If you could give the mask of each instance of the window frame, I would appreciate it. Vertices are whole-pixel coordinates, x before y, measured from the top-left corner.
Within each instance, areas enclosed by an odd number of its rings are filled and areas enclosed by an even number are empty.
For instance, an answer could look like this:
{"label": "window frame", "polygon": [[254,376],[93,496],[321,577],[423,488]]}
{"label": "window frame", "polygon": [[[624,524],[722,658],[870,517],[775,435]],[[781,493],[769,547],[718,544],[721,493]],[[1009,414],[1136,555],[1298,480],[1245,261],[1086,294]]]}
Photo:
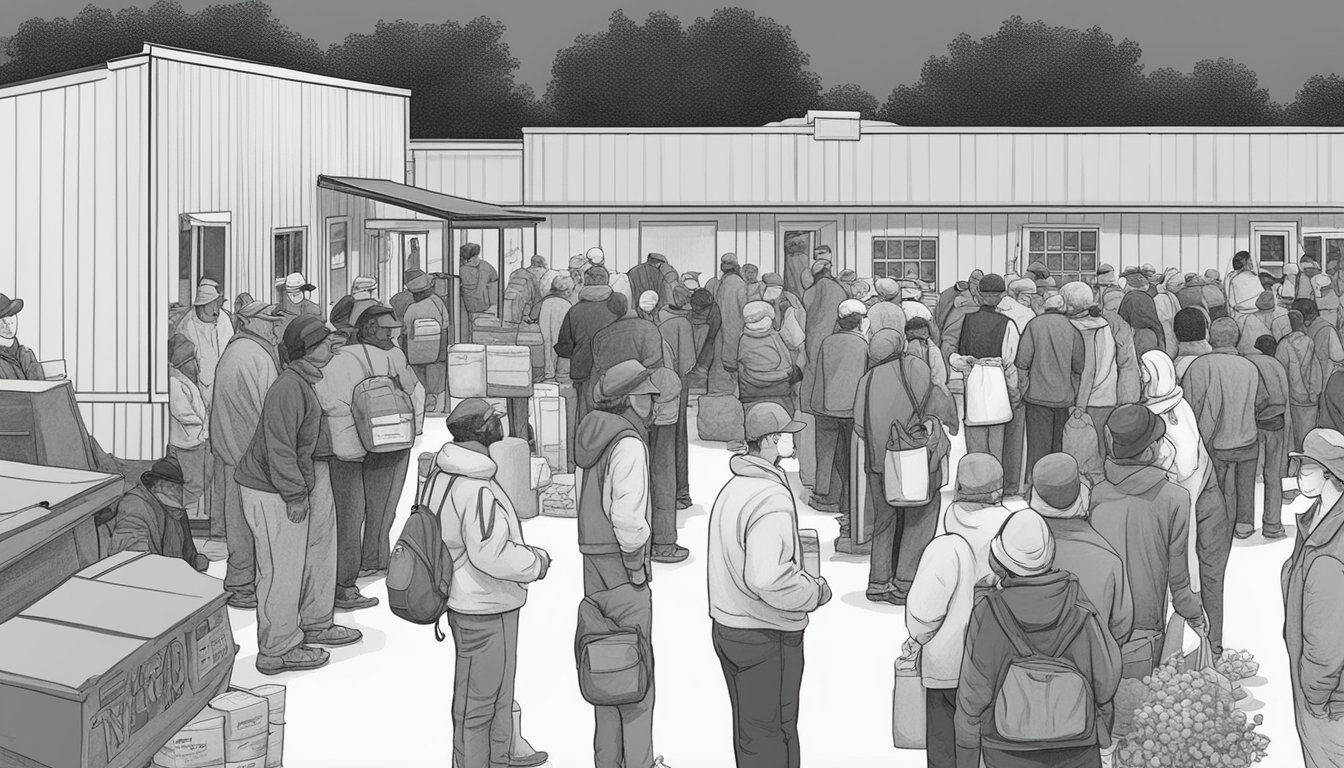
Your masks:
{"label": "window frame", "polygon": [[[1251,254],[1253,264],[1257,272],[1266,270],[1276,277],[1283,276],[1285,265],[1298,263],[1305,251],[1305,237],[1310,236],[1303,233],[1297,220],[1261,220],[1249,222],[1248,235],[1249,246],[1248,250]],[[1266,262],[1261,258],[1260,240],[1263,235],[1282,236],[1284,243],[1284,259]],[[1320,266],[1325,271],[1326,265],[1323,260]],[[1322,248],[1325,248],[1325,238],[1322,238]]]}
{"label": "window frame", "polygon": [[[941,247],[939,236],[922,234],[875,234],[870,239],[869,264],[871,277],[875,280],[884,277],[899,280],[906,279],[905,271],[911,263],[921,267],[924,263],[932,266],[932,278],[925,280],[923,270],[918,278],[921,282],[937,285]],[[906,257],[906,244],[911,242],[919,243],[919,255],[913,259]],[[890,242],[899,242],[900,256],[893,258],[887,254]],[[924,253],[925,243],[933,243],[933,253],[931,258],[925,258]],[[893,277],[889,271],[889,266],[898,263],[900,274]],[[879,241],[883,243],[883,255],[880,259],[876,254]],[[881,275],[878,270],[879,261],[883,262],[884,269]]]}
{"label": "window frame", "polygon": [[[347,269],[350,260],[351,226],[351,216],[334,216],[326,218],[325,222],[326,236],[326,249],[328,268],[332,270]],[[337,263],[332,252],[332,228],[339,224],[345,224],[344,251],[341,255],[341,262]]]}
{"label": "window frame", "polygon": [[[1077,224],[1051,224],[1027,223],[1020,226],[1017,270],[1019,274],[1025,274],[1027,267],[1036,260],[1034,254],[1038,254],[1047,260],[1046,265],[1059,286],[1076,279],[1089,285],[1095,285],[1097,281],[1096,271],[1102,263],[1102,226],[1098,224],[1083,223]],[[1048,260],[1052,253],[1049,249],[1049,235],[1053,232],[1060,233],[1061,247],[1056,253],[1060,255],[1060,269],[1053,268]],[[1079,243],[1076,249],[1067,250],[1063,248],[1063,235],[1067,232],[1078,232]],[[1031,236],[1032,232],[1042,232],[1046,240],[1044,249],[1035,252],[1031,247]],[[1063,256],[1070,253],[1078,254],[1079,260],[1077,269],[1064,269]],[[1095,239],[1093,248],[1089,250],[1082,249],[1083,233],[1091,233]],[[1094,266],[1089,270],[1083,268],[1083,256],[1091,253]]]}
{"label": "window frame", "polygon": [[[307,266],[307,255],[309,248],[310,240],[307,226],[292,226],[290,227],[277,227],[272,230],[272,271],[274,280],[282,280],[291,273],[297,272],[302,274],[311,282],[313,278],[306,272]],[[290,268],[283,274],[275,275],[274,248],[277,239],[281,236],[299,234],[302,239],[302,247],[298,257],[298,269]],[[288,255],[291,261],[289,266],[293,267],[293,253]]]}

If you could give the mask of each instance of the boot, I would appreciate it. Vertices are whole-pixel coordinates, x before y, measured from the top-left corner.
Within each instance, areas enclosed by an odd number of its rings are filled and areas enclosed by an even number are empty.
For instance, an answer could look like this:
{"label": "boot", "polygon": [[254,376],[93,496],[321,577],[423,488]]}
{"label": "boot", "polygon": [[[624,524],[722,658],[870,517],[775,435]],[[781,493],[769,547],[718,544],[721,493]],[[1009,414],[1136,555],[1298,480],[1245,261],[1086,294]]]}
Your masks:
{"label": "boot", "polygon": [[541,765],[547,762],[549,758],[548,753],[534,750],[521,733],[521,709],[515,701],[512,708],[513,730],[512,744],[510,749],[509,762],[510,768],[528,768]]}

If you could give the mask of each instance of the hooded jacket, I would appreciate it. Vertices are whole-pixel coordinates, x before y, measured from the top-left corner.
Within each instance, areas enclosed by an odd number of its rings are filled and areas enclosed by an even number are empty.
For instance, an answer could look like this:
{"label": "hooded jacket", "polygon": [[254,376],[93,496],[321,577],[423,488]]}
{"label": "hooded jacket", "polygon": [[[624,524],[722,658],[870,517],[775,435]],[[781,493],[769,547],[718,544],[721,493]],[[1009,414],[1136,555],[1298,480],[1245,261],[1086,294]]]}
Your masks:
{"label": "hooded jacket", "polygon": [[1324,386],[1324,380],[1321,376],[1321,370],[1316,358],[1315,348],[1311,339],[1303,331],[1295,331],[1283,338],[1276,351],[1276,358],[1284,367],[1287,377],[1289,389],[1289,403],[1294,406],[1313,406],[1317,404]]}
{"label": "hooded jacket", "polygon": [[330,455],[331,443],[326,420],[314,387],[323,374],[304,358],[288,365],[266,394],[257,428],[246,452],[238,463],[235,478],[241,486],[266,493],[279,494],[286,503],[306,499],[316,488],[315,456]]}
{"label": "hooded jacket", "polygon": [[613,293],[609,286],[593,285],[583,287],[579,294],[579,301],[569,309],[562,322],[553,348],[559,357],[570,359],[570,378],[575,381],[587,380],[593,373],[593,340],[597,333],[619,319],[608,307],[607,301]]}
{"label": "hooded jacket", "polygon": [[670,296],[668,284],[660,262],[647,260],[629,270],[628,275],[631,293],[636,305],[645,291],[653,291],[659,295],[660,303],[665,303]]}
{"label": "hooded jacket", "polygon": [[1078,579],[1084,595],[1095,608],[1118,645],[1122,645],[1128,640],[1133,622],[1133,603],[1128,579],[1120,556],[1089,522],[1087,515],[1090,501],[1088,487],[1084,484],[1075,502],[1066,509],[1056,509],[1038,497],[1033,490],[1030,506],[1044,518],[1054,538],[1055,546],[1054,568],[1074,574]]}
{"label": "hooded jacket", "polygon": [[[1119,648],[1092,606],[1080,590],[1075,601],[1069,602],[1070,584],[1077,581],[1069,572],[1053,570],[1042,575],[1029,577],[1007,576],[997,590],[1033,648],[1048,649],[1058,645],[1072,610],[1087,614],[1082,629],[1059,655],[1074,665],[1091,684],[1094,706],[1099,711],[1098,730],[1104,730],[1121,675],[1121,660]],[[957,746],[967,749],[1000,747],[994,716],[994,705],[1003,671],[1018,654],[1006,633],[992,614],[988,598],[976,602],[967,628],[965,654],[958,686],[955,722]],[[1025,757],[1030,752],[1017,752]]]}
{"label": "hooded jacket", "polygon": [[333,451],[340,460],[348,462],[363,461],[368,453],[357,431],[353,410],[354,390],[362,382],[372,376],[386,376],[396,382],[412,399],[416,434],[420,433],[423,427],[426,392],[407,360],[405,353],[397,347],[385,350],[373,345],[360,343],[352,339],[351,343],[341,347],[323,369],[323,377],[313,386],[321,404],[331,436]]}
{"label": "hooded jacket", "polygon": [[[560,337],[560,331],[572,306],[566,294],[552,292],[541,301],[538,319],[539,330],[541,334],[547,357],[553,361],[557,356],[556,347]],[[554,362],[549,364],[553,368]]]}
{"label": "hooded jacket", "polygon": [[42,381],[45,377],[42,367],[35,354],[31,349],[19,343],[17,339],[13,339],[6,343],[0,338],[0,379]]}
{"label": "hooded jacket", "polygon": [[1085,407],[1112,407],[1119,404],[1118,393],[1119,370],[1117,353],[1119,346],[1108,320],[1102,316],[1085,315],[1068,319],[1082,336],[1085,358],[1078,397],[1078,404]]}
{"label": "hooded jacket", "polygon": [[1285,369],[1277,359],[1265,355],[1256,348],[1243,353],[1245,358],[1255,366],[1260,376],[1260,382],[1266,392],[1267,401],[1263,409],[1256,412],[1257,428],[1270,430],[1283,429],[1288,401],[1288,392],[1289,386]]}
{"label": "hooded jacket", "polygon": [[1078,400],[1078,389],[1087,360],[1083,336],[1064,315],[1051,313],[1037,316],[1027,324],[1019,344],[1015,363],[1020,372],[1019,379],[1025,381],[1023,400],[1028,403],[1053,408],[1072,407]]}
{"label": "hooded jacket", "polygon": [[737,455],[728,461],[732,477],[719,493],[710,512],[707,562],[710,617],[720,625],[741,629],[761,629],[797,633],[808,626],[808,613],[816,609],[821,595],[820,581],[803,570],[795,503],[783,471],[755,455]]}
{"label": "hooded jacket", "polygon": [[538,579],[542,571],[542,555],[524,543],[523,530],[511,500],[496,479],[497,465],[480,443],[449,443],[440,449],[434,462],[442,473],[428,490],[425,505],[432,510],[441,510],[442,539],[453,559],[453,575],[448,604],[451,611],[471,615],[491,615],[517,610],[526,603],[528,584]]}
{"label": "hooded jacket", "polygon": [[803,410],[809,413],[815,413],[812,403],[811,394],[818,369],[817,364],[822,344],[836,329],[839,305],[849,297],[843,287],[832,277],[826,276],[816,280],[803,295],[803,301],[806,311],[805,345],[806,363],[802,402]]}
{"label": "hooded jacket", "polygon": [[716,304],[719,308],[722,325],[722,338],[720,346],[722,357],[721,363],[724,368],[731,371],[737,368],[737,358],[738,344],[743,332],[744,323],[742,310],[747,302],[747,290],[745,280],[735,271],[723,275],[717,286],[715,293]]}
{"label": "hooded jacket", "polygon": [[1336,329],[1328,320],[1319,317],[1310,324],[1306,332],[1313,342],[1317,361],[1321,374],[1321,382],[1327,383],[1337,368],[1344,366],[1344,346]]}
{"label": "hooded jacket", "polygon": [[657,327],[651,321],[638,317],[625,317],[598,331],[592,338],[592,376],[599,376],[608,369],[622,362],[636,360],[649,369],[663,366],[663,338]]}
{"label": "hooded jacket", "polygon": [[624,417],[601,411],[591,411],[578,426],[575,438],[575,463],[582,471],[578,521],[579,550],[586,555],[621,555],[634,584],[643,583],[645,563],[648,557],[651,526],[650,485],[647,447],[633,424]]}
{"label": "hooded jacket", "polygon": [[[923,360],[916,356],[901,354],[894,359],[877,365],[863,375],[857,386],[853,415],[855,422],[855,434],[866,442],[867,473],[880,475],[884,470],[886,450],[893,425],[897,423],[908,425],[929,419],[938,419],[942,428],[957,423],[955,404],[945,390],[935,385],[929,368]],[[916,411],[923,406],[922,415]]]}
{"label": "hooded jacket", "polygon": [[193,308],[188,308],[187,312],[182,316],[177,325],[170,333],[180,333],[194,344],[199,370],[198,381],[203,395],[208,403],[212,395],[218,363],[234,333],[231,319],[222,310],[214,324],[206,323],[199,318]]}
{"label": "hooded jacket", "polygon": [[1154,466],[1121,464],[1108,460],[1105,466],[1106,480],[1093,489],[1089,517],[1093,527],[1110,545],[1122,560],[1131,591],[1134,611],[1133,631],[1162,632],[1166,625],[1166,600],[1169,589],[1177,613],[1189,620],[1202,616],[1202,604],[1190,589],[1188,545],[1192,498],[1169,480],[1162,468]]}
{"label": "hooded jacket", "polygon": [[921,557],[906,604],[906,627],[911,638],[921,646],[920,661],[921,677],[926,688],[943,690],[957,688],[962,667],[967,628],[974,604],[976,586],[992,574],[989,564],[989,544],[1012,512],[1000,505],[955,502],[948,507],[943,520],[944,531],[930,542]]}
{"label": "hooded jacket", "polygon": [[468,313],[475,314],[487,312],[496,302],[497,285],[499,280],[499,274],[493,265],[478,257],[459,265],[459,273],[461,277],[461,291],[463,306]]}
{"label": "hooded jacket", "polygon": [[768,325],[764,329],[746,327],[738,349],[739,381],[742,398],[750,398],[791,396],[794,382],[795,360],[792,352],[785,343],[780,332]]}
{"label": "hooded jacket", "polygon": [[671,352],[671,358],[663,362],[682,378],[696,366],[697,355],[693,330],[688,310],[666,307],[662,310],[658,330]]}
{"label": "hooded jacket", "polygon": [[1194,412],[1184,397],[1184,391],[1179,385],[1173,362],[1162,353],[1154,351],[1144,354],[1142,362],[1147,380],[1144,405],[1153,414],[1163,418],[1166,423],[1162,440],[1168,447],[1160,451],[1165,460],[1162,467],[1172,480],[1188,492],[1192,500],[1197,499],[1204,486],[1210,466],[1210,458],[1201,436]]}
{"label": "hooded jacket", "polygon": [[216,376],[217,386],[209,413],[209,438],[212,451],[229,466],[236,466],[249,446],[260,419],[263,403],[268,391],[280,374],[274,345],[244,329],[232,338],[220,359]]}
{"label": "hooded jacket", "polygon": [[1257,416],[1264,413],[1269,401],[1268,392],[1254,364],[1229,347],[1215,349],[1210,353],[1196,358],[1188,367],[1182,380],[1185,395],[1198,421],[1200,433],[1210,451],[1230,451],[1254,446],[1258,439]]}
{"label": "hooded jacket", "polygon": [[1120,303],[1117,314],[1136,334],[1141,330],[1150,330],[1156,339],[1156,349],[1165,349],[1167,331],[1160,318],[1154,298],[1144,290],[1131,290],[1126,293]]}
{"label": "hooded jacket", "polygon": [[127,551],[142,552],[183,560],[199,571],[204,570],[205,560],[199,557],[184,510],[168,510],[143,484],[138,484],[117,502],[117,515],[113,518],[109,555]]}
{"label": "hooded jacket", "polygon": [[878,330],[886,329],[895,330],[904,333],[907,319],[899,298],[881,300],[872,305],[868,312],[869,326],[869,332],[874,335]]}
{"label": "hooded jacket", "polygon": [[176,368],[169,368],[169,400],[171,421],[169,425],[169,446],[182,449],[195,449],[208,439],[208,408],[198,384]]}
{"label": "hooded jacket", "polygon": [[[1337,504],[1331,509],[1324,509],[1319,501],[1302,517],[1292,555],[1282,568],[1281,579],[1285,616],[1284,635],[1294,698],[1316,707],[1324,707],[1331,716],[1344,715],[1344,679],[1340,675],[1344,665],[1344,644],[1338,640],[1344,632],[1344,611],[1339,610],[1338,597],[1344,586],[1344,504]],[[1316,521],[1314,527],[1308,523],[1308,519]]]}

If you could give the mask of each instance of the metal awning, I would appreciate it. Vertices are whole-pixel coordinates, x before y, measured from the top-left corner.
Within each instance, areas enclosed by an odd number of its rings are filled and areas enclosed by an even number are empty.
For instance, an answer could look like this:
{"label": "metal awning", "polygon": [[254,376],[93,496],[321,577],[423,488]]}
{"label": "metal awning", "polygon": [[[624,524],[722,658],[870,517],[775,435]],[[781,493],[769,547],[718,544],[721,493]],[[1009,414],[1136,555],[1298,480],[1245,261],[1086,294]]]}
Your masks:
{"label": "metal awning", "polygon": [[546,219],[542,216],[514,211],[489,203],[448,195],[388,180],[351,177],[318,176],[318,187],[361,197],[396,206],[445,220],[454,229],[499,229],[532,227]]}

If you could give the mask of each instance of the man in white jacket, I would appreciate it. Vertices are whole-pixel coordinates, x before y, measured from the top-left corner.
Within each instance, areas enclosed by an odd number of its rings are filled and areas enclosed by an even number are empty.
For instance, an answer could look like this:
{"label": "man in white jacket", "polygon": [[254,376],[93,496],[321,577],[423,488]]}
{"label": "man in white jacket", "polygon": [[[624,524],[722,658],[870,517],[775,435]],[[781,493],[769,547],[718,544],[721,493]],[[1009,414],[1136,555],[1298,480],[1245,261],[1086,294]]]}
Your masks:
{"label": "man in white jacket", "polygon": [[489,455],[489,445],[504,438],[499,413],[484,399],[467,399],[456,407],[446,420],[454,441],[443,446],[436,457],[436,470],[427,479],[427,507],[440,511],[443,539],[453,559],[452,587],[448,603],[448,621],[456,648],[456,666],[452,702],[454,768],[499,768],[510,764],[513,722],[512,709],[517,657],[519,612],[527,599],[527,584],[545,578],[551,562],[547,551],[526,545],[514,506],[496,479],[497,466]]}
{"label": "man in white jacket", "polygon": [[729,459],[733,476],[719,493],[710,514],[707,565],[712,637],[733,705],[736,768],[797,768],[801,764],[798,731],[799,696],[804,664],[803,637],[809,614],[832,598],[825,578],[804,571],[795,504],[779,459],[793,456],[792,438],[805,425],[792,419],[778,403],[764,402],[754,405],[745,416],[746,453]]}

